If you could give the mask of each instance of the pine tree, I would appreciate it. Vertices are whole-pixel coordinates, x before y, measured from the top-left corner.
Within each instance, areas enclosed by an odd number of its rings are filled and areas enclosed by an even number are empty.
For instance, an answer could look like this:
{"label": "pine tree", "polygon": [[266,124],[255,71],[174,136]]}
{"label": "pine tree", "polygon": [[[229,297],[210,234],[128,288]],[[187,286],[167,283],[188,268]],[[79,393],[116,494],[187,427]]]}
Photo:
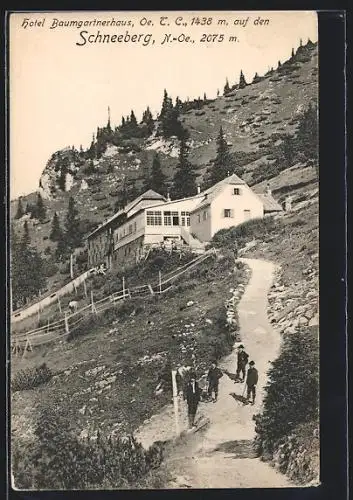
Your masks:
{"label": "pine tree", "polygon": [[210,187],[223,179],[228,176],[228,174],[233,172],[234,170],[232,159],[229,148],[223,130],[222,125],[221,127],[216,141],[217,145],[217,154],[212,166],[208,169],[206,173],[205,188]]}
{"label": "pine tree", "polygon": [[220,92],[218,88],[217,91],[217,98],[220,94]]}
{"label": "pine tree", "polygon": [[57,214],[57,212],[55,212],[53,217],[52,222],[51,232],[49,237],[51,241],[58,241],[63,238],[62,230],[61,230],[59,218]]}
{"label": "pine tree", "polygon": [[23,216],[25,212],[24,212],[21,198],[20,197],[18,201],[17,210],[15,215],[15,219],[19,219]]}
{"label": "pine tree", "polygon": [[44,205],[43,199],[40,193],[37,194],[36,213],[36,218],[41,222],[43,222],[45,220],[46,216],[46,209]]}
{"label": "pine tree", "polygon": [[69,201],[68,210],[65,223],[65,241],[69,251],[71,251],[75,248],[81,245],[81,240],[80,221],[78,217],[78,212],[76,208],[74,198],[70,197]]}
{"label": "pine tree", "polygon": [[295,56],[295,52],[293,47],[291,53],[291,58],[293,59]]}
{"label": "pine tree", "polygon": [[28,221],[25,221],[23,227],[23,233],[21,241],[21,245],[24,247],[25,247],[30,245],[30,237],[29,232]]}
{"label": "pine tree", "polygon": [[182,112],[183,108],[183,104],[179,97],[177,96],[176,98],[175,107],[178,111],[179,113]]}
{"label": "pine tree", "polygon": [[205,92],[204,94],[203,99],[205,102],[207,100],[207,96]]}
{"label": "pine tree", "polygon": [[[86,154],[87,159],[91,159],[92,160],[96,158],[96,144],[95,135],[93,134],[91,143],[89,148]],[[62,189],[63,191],[65,190],[65,186],[64,184],[64,189]]]}
{"label": "pine tree", "polygon": [[131,126],[136,127],[138,126],[136,117],[133,110],[131,110],[130,118],[130,122]]}
{"label": "pine tree", "polygon": [[316,161],[318,160],[318,118],[317,107],[310,102],[308,108],[304,112],[299,123],[297,134],[297,138],[298,148],[304,155],[306,159]]}
{"label": "pine tree", "polygon": [[166,176],[164,174],[162,170],[160,160],[157,153],[152,162],[151,173],[147,172],[146,178],[144,179],[143,192],[148,191],[146,190],[151,189],[160,194],[165,195],[167,194]]}
{"label": "pine tree", "polygon": [[224,88],[223,95],[226,95],[230,90],[230,88],[229,83],[227,78],[226,81]]}
{"label": "pine tree", "polygon": [[12,229],[11,242],[11,275],[12,295],[15,306],[25,305],[26,301],[36,295],[45,285],[46,281],[43,272],[43,262],[37,251],[31,247],[27,220],[24,225],[24,231],[21,240],[18,239]]}
{"label": "pine tree", "polygon": [[161,120],[169,113],[170,113],[173,108],[173,106],[172,99],[169,97],[167,92],[165,88],[164,93],[164,95],[161,110],[159,115],[159,119]]}
{"label": "pine tree", "polygon": [[148,133],[151,134],[153,130],[154,126],[154,122],[152,112],[151,112],[149,107],[147,105],[147,109],[144,112],[142,118],[142,123],[144,123],[147,127]]}
{"label": "pine tree", "polygon": [[246,87],[247,85],[247,81],[246,83],[245,77],[242,70],[241,70],[240,74],[239,85],[239,89],[242,89]]}
{"label": "pine tree", "polygon": [[278,67],[279,69],[282,65],[280,59],[278,62]]}
{"label": "pine tree", "polygon": [[256,84],[257,83],[261,80],[257,72],[256,72],[252,81],[253,84]]}
{"label": "pine tree", "polygon": [[195,172],[194,167],[188,159],[189,149],[186,141],[186,137],[182,136],[180,143],[180,147],[179,160],[177,165],[177,169],[174,176],[173,181],[172,195],[173,199],[178,199],[195,195],[197,191],[196,180],[197,176]]}

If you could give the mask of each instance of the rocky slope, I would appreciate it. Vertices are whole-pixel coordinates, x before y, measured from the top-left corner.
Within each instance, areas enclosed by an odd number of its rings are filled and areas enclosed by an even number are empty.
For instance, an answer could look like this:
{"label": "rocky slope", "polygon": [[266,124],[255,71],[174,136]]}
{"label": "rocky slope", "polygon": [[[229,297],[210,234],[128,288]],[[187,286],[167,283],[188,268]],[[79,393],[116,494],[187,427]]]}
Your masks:
{"label": "rocky slope", "polygon": [[[190,133],[190,159],[198,167],[199,180],[216,153],[216,137],[222,124],[236,164],[245,181],[251,185],[257,182],[259,169],[272,163],[271,152],[281,141],[281,135],[293,133],[297,127],[299,118],[308,103],[317,99],[317,62],[318,54],[317,45],[310,42],[305,46],[301,46],[293,57],[274,70],[241,89],[235,88],[225,95],[212,100],[201,101],[200,109],[190,109],[181,115],[180,120]],[[125,140],[118,146],[109,143],[101,158],[92,160],[84,159],[82,152],[74,148],[67,148],[52,155],[42,173],[38,190],[46,201],[47,219],[44,224],[32,220],[30,230],[33,244],[42,251],[54,245],[48,239],[50,228],[49,222],[56,211],[62,221],[68,207],[68,197],[74,196],[81,218],[87,220],[87,229],[94,226],[115,212],[123,177],[133,188],[140,189],[143,178],[149,170],[155,153],[159,153],[163,169],[170,181],[177,162],[179,142],[176,138],[164,139],[156,135],[157,122],[154,131],[148,138],[137,138]],[[35,201],[35,193],[22,198],[24,204]],[[11,203],[11,218],[15,215],[17,203],[17,199]],[[15,221],[15,230],[19,230],[23,224],[23,219]],[[271,177],[271,173],[265,173],[265,178]]]}

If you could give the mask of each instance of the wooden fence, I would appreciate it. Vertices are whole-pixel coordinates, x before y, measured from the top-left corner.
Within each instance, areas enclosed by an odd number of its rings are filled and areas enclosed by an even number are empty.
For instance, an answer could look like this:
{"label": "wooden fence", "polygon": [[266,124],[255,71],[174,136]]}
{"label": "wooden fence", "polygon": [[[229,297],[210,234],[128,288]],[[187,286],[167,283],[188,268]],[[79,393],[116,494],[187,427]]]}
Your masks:
{"label": "wooden fence", "polygon": [[23,357],[27,350],[32,351],[34,347],[46,344],[66,337],[75,331],[84,319],[93,314],[97,315],[111,308],[120,301],[140,297],[146,297],[155,294],[163,294],[172,287],[174,282],[179,279],[182,275],[194,268],[211,256],[216,254],[216,249],[211,249],[203,254],[173,271],[165,274],[163,277],[159,271],[158,281],[130,288],[125,288],[125,282],[123,278],[123,289],[99,300],[95,302],[92,290],[90,304],[71,314],[65,313],[62,319],[52,323],[48,319],[48,324],[39,328],[22,333],[16,333],[12,334],[11,345],[13,354],[17,354],[23,352]]}

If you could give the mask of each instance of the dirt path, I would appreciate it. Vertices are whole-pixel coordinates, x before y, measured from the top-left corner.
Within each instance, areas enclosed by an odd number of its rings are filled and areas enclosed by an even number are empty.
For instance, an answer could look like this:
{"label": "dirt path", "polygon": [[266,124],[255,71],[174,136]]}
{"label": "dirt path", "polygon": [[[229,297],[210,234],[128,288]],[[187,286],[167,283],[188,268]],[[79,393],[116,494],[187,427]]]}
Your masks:
{"label": "dirt path", "polygon": [[[259,373],[259,381],[257,389],[257,399],[254,406],[244,405],[234,398],[233,394],[242,396],[243,384],[235,384],[226,374],[221,380],[218,400],[215,404],[211,403],[200,404],[199,414],[210,419],[209,425],[195,433],[189,433],[180,438],[166,459],[166,467],[171,470],[176,479],[169,487],[180,488],[234,488],[293,487],[289,480],[270,466],[254,456],[253,441],[255,434],[253,416],[260,411],[269,362],[277,357],[280,345],[280,336],[271,327],[267,318],[267,294],[273,278],[274,265],[268,262],[258,260],[242,259],[252,270],[252,276],[238,307],[242,342],[250,356],[256,363]],[[150,445],[153,441],[173,438],[175,431],[173,408],[170,406],[153,418],[149,424],[143,427],[137,435],[144,445]],[[235,374],[236,364],[236,350],[219,365],[230,372]],[[185,410],[182,404],[181,428],[186,429]]]}

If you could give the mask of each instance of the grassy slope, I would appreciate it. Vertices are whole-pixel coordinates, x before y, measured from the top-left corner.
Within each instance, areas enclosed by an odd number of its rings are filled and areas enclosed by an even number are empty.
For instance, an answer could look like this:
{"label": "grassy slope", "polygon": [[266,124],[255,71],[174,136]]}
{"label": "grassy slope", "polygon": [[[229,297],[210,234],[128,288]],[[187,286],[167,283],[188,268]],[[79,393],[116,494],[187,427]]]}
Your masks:
{"label": "grassy slope", "polygon": [[[234,152],[255,153],[258,158],[257,162],[248,164],[244,180],[251,183],[251,173],[258,162],[266,162],[266,155],[262,154],[261,148],[269,143],[274,133],[294,133],[300,114],[310,101],[317,98],[317,47],[311,52],[311,59],[306,62],[296,61],[297,67],[287,75],[281,75],[277,70],[270,76],[256,84],[249,85],[228,97],[221,96],[203,107],[201,111],[192,110],[181,116],[183,123],[190,132],[192,144],[190,158],[199,168],[198,173],[201,177],[207,165],[216,156],[216,145],[215,140],[221,125]],[[108,156],[104,156],[98,163],[98,174],[86,175],[83,167],[77,174],[78,181],[91,178],[101,183],[91,186],[85,191],[79,191],[79,185],[75,185],[68,193],[58,192],[56,199],[45,202],[47,209],[47,218],[51,221],[55,210],[63,222],[65,216],[70,195],[75,198],[81,218],[86,218],[97,224],[114,213],[114,205],[117,198],[116,191],[121,182],[122,175],[137,179],[138,187],[144,170],[150,166],[155,153],[151,139],[133,139],[142,151],[125,153],[112,150]],[[48,246],[55,249],[55,245],[48,239],[51,223],[31,225],[30,230],[33,245],[42,252]],[[177,161],[168,149],[159,153],[165,173],[171,178]],[[15,230],[21,230],[23,220],[15,221]],[[35,198],[34,194],[24,197],[24,205],[28,199],[33,202]],[[108,164],[114,164],[114,172],[107,173]],[[11,203],[12,215],[15,214],[17,202]],[[57,275],[50,282],[62,280],[64,275]],[[178,147],[178,142],[174,140],[174,146]]]}
{"label": "grassy slope", "polygon": [[[36,417],[36,407],[40,404],[52,405],[56,400],[70,415],[78,433],[89,426],[94,429],[128,431],[133,430],[170,400],[170,393],[163,393],[157,398],[154,393],[159,372],[168,355],[173,362],[190,363],[192,353],[196,354],[196,362],[200,374],[219,347],[219,337],[225,315],[224,301],[227,297],[227,291],[246,278],[241,269],[234,274],[232,260],[227,258],[210,264],[209,262],[197,270],[195,275],[185,279],[175,292],[159,301],[152,297],[140,311],[141,303],[136,305],[136,314],[121,316],[114,319],[106,314],[94,324],[88,324],[84,335],[69,342],[64,341],[54,345],[36,349],[33,353],[28,353],[24,359],[16,358],[12,359],[12,376],[20,369],[37,366],[44,362],[55,372],[61,372],[44,387],[13,394],[12,415],[15,435],[23,435]],[[98,374],[87,373],[87,369],[102,369]],[[185,307],[189,299],[195,303],[190,307]],[[231,347],[223,344],[224,353]],[[206,318],[211,319],[213,324],[207,324]],[[109,384],[109,377],[115,377]],[[22,415],[28,416],[22,421]]]}

